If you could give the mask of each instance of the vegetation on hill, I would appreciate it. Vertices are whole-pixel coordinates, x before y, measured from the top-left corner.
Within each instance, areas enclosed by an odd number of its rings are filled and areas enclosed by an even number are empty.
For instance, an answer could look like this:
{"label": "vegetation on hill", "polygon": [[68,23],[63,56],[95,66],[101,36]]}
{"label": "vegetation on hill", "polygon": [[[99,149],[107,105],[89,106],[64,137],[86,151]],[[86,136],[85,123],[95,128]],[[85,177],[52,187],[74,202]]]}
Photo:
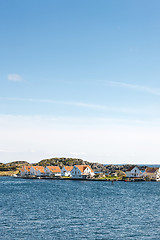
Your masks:
{"label": "vegetation on hill", "polygon": [[0,176],[11,176],[15,174],[19,174],[18,173],[21,167],[25,165],[29,165],[29,163],[25,161],[13,161],[15,162],[11,162],[6,164],[0,163]]}
{"label": "vegetation on hill", "polygon": [[[49,159],[44,159],[39,162],[32,165],[38,166],[37,165],[45,167],[48,166],[58,166],[61,168],[64,166],[83,165],[89,165],[95,172],[99,173],[101,172],[107,174],[111,174],[116,172],[118,177],[122,177],[124,176],[124,172],[132,165],[104,165],[99,163],[95,163],[82,160],[83,159],[71,158],[53,158]],[[29,163],[25,161],[16,161],[5,164],[1,163],[0,164],[0,175],[10,175],[17,174],[22,166],[27,165],[29,165]],[[145,166],[140,168],[142,169],[140,170],[145,170]]]}
{"label": "vegetation on hill", "polygon": [[50,159],[45,159],[40,161],[39,163],[35,164],[36,165],[45,166],[43,167],[48,166],[58,166],[62,168],[64,166],[82,165],[86,165],[90,164],[88,165],[92,164],[86,161],[81,160],[83,159],[69,158],[52,158]]}

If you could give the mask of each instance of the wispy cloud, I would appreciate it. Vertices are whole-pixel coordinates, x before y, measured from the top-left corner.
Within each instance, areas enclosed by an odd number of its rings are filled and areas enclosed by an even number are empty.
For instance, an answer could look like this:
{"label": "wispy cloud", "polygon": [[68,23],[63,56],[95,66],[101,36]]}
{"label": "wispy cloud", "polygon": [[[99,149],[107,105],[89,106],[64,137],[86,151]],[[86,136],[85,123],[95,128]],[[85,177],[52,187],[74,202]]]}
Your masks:
{"label": "wispy cloud", "polygon": [[84,80],[86,81],[62,81],[63,83],[75,85],[75,84],[78,85],[78,84],[80,85],[84,84],[82,85],[91,85],[91,84],[96,86],[98,84],[105,84],[106,86],[115,87],[127,88],[130,89],[142,92],[144,92],[155,95],[160,96],[160,88],[155,88],[143,85],[133,84],[128,83],[124,82],[114,81],[106,81],[100,80],[98,81],[94,80],[90,81]]}
{"label": "wispy cloud", "polygon": [[[142,109],[136,109],[115,107],[107,105],[96,104],[80,102],[76,101],[61,101],[50,99],[44,99],[26,98],[16,98],[0,97],[0,100],[13,101],[27,102],[42,103],[54,104],[61,105],[65,105],[78,107],[91,109],[101,111],[105,111],[114,112],[130,114],[138,114],[142,113]],[[143,108],[143,113],[147,113],[148,111],[147,109],[146,112]]]}
{"label": "wispy cloud", "polygon": [[82,107],[87,108],[100,109],[104,109],[107,107],[102,105],[97,104],[93,104],[75,101],[76,102],[70,101],[60,101],[52,99],[43,99],[27,98],[14,98],[4,97],[0,97],[0,100],[15,101],[33,102],[38,103],[49,103],[53,104],[68,105]]}
{"label": "wispy cloud", "polygon": [[[66,119],[59,120],[58,118],[56,122],[52,122],[52,117],[36,119],[37,117],[30,116],[30,121],[27,116],[0,116],[0,131],[1,135],[0,142],[0,158],[8,162],[15,160],[26,160],[32,162],[47,158],[64,156],[73,157],[77,156],[85,160],[99,162],[110,163],[117,162],[115,163],[130,162],[136,164],[155,162],[154,163],[160,164],[159,158],[160,152],[159,146],[160,138],[160,125],[157,126],[148,124],[132,124],[125,122],[122,125],[117,122],[113,123],[112,119],[108,121],[104,119],[104,125],[102,120],[94,121],[91,117],[86,123],[86,119],[83,120],[84,124],[80,126],[78,118],[66,123]],[[76,127],[72,127],[76,123]],[[142,162],[138,162],[140,158]]]}
{"label": "wispy cloud", "polygon": [[151,94],[160,96],[160,89],[158,88],[154,88],[142,85],[132,84],[127,83],[123,82],[113,81],[105,81],[105,85],[113,87],[120,87],[134,89],[138,91],[149,93]]}
{"label": "wispy cloud", "polygon": [[16,74],[8,74],[8,80],[11,81],[18,82],[22,81],[22,77],[20,75]]}
{"label": "wispy cloud", "polygon": [[57,116],[31,115],[18,115],[4,114],[0,114],[0,127],[4,124],[6,124],[10,122],[15,126],[15,125],[20,127],[22,122],[25,122],[25,125],[34,125],[34,123],[37,127],[39,122],[43,123],[46,126],[51,126],[53,123],[61,125],[82,126],[84,127],[86,125],[88,129],[91,127],[96,126],[99,128],[103,128],[104,130],[104,126],[112,125],[131,126],[131,125],[138,126],[136,125],[143,126],[151,126],[155,127],[159,126],[160,128],[160,118],[154,118],[150,117],[146,119],[132,118],[127,118],[122,116],[122,118],[112,117],[86,117],[80,116],[82,117],[61,116]]}

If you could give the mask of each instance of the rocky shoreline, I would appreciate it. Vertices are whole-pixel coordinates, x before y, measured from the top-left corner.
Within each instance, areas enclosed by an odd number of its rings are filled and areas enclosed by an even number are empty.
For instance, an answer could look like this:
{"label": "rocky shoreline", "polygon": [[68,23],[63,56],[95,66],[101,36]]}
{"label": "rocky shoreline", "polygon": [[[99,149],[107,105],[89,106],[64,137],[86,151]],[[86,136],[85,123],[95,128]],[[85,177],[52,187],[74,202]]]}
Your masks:
{"label": "rocky shoreline", "polygon": [[[49,166],[58,166],[61,168],[64,166],[84,165],[88,165],[92,168],[95,173],[100,174],[101,172],[102,176],[104,173],[105,175],[110,174],[112,175],[113,174],[116,172],[120,175],[122,176],[131,165],[129,164],[119,165],[109,164],[111,165],[105,164],[97,163],[85,161],[81,159],[71,158],[51,158],[49,159],[44,159],[37,163],[33,163],[32,165],[35,166],[44,166],[42,167]],[[0,176],[11,176],[15,174],[17,175],[19,172],[20,168],[25,165],[30,165],[32,164],[31,163],[24,161],[13,161],[15,162],[5,163],[7,164],[0,163]],[[141,165],[140,170],[145,170],[146,166],[142,166]]]}
{"label": "rocky shoreline", "polygon": [[16,175],[11,177],[17,178],[35,180],[54,180],[71,181],[97,181],[114,182],[118,181],[131,182],[138,182],[147,181],[142,178],[137,179],[135,178],[131,178],[133,179],[129,178],[89,178],[83,179],[79,178],[65,177],[45,177],[47,176],[43,177],[30,176],[26,176],[24,177]]}

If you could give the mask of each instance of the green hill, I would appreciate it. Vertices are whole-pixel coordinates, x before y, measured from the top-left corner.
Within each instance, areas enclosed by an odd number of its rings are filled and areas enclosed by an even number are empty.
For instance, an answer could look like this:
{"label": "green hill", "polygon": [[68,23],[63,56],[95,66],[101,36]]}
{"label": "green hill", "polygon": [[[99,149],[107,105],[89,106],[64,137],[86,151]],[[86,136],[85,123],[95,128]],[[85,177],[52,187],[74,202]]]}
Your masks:
{"label": "green hill", "polygon": [[[84,165],[89,165],[95,172],[112,173],[116,172],[117,171],[124,171],[124,172],[132,165],[112,165],[114,164],[108,165],[104,165],[100,163],[96,163],[85,161],[81,159],[75,158],[68,158],[62,157],[64,158],[56,158],[44,159],[37,163],[32,164],[35,166],[44,166],[42,167],[51,166],[59,166],[61,169],[65,164],[65,166]],[[15,174],[17,174],[22,166],[26,165],[30,165],[31,164],[25,161],[15,161],[6,164],[0,163],[0,175],[3,176],[9,176]],[[140,168],[143,170],[147,167],[144,166]]]}
{"label": "green hill", "polygon": [[25,165],[29,165],[29,163],[25,161],[15,161],[13,162],[7,163],[5,164],[1,163],[0,166],[0,176],[11,176],[18,173],[21,167]]}
{"label": "green hill", "polygon": [[38,165],[46,167],[47,166],[59,166],[61,169],[64,165],[68,166],[79,165],[91,164],[90,163],[82,160],[83,159],[69,158],[53,158],[49,159],[46,159],[42,160],[36,164],[34,165]]}

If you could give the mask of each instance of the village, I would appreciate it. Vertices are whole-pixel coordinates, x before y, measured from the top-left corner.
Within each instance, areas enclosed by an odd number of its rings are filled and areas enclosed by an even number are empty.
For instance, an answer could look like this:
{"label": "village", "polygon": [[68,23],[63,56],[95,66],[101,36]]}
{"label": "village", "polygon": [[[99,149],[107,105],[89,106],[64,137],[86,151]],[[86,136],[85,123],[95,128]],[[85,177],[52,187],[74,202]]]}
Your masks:
{"label": "village", "polygon": [[19,173],[19,177],[28,178],[38,178],[49,179],[47,178],[54,179],[58,179],[85,180],[107,180],[112,181],[116,180],[127,181],[160,181],[160,168],[154,167],[148,167],[143,171],[137,166],[133,166],[129,167],[126,171],[121,173],[120,175],[118,171],[107,174],[106,174],[102,172],[94,172],[92,168],[88,165],[80,165],[68,166],[64,166],[61,168],[58,166],[45,166],[47,167],[40,166],[26,165],[21,168]]}

